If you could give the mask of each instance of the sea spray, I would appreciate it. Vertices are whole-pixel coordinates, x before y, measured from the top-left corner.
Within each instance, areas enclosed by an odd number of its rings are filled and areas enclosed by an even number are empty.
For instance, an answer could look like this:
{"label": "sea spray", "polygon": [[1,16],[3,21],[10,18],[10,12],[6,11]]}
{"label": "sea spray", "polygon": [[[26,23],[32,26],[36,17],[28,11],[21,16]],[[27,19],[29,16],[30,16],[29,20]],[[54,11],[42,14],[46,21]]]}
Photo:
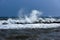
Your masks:
{"label": "sea spray", "polygon": [[43,13],[37,10],[32,10],[32,14],[31,12],[30,17],[31,22],[34,22],[39,20],[39,17],[37,16],[39,16]]}
{"label": "sea spray", "polygon": [[[24,28],[22,29],[29,28],[53,28],[60,27],[60,23],[49,23],[51,24],[45,23],[47,24],[44,23],[39,23],[39,19],[40,21],[41,22],[54,22],[58,20],[59,22],[60,20],[59,19],[51,18],[43,18],[45,19],[38,17],[43,14],[41,13],[43,12],[41,12],[37,10],[32,10],[32,11],[29,16],[25,15],[24,14],[24,18],[22,14],[21,16],[22,16],[21,18],[19,14],[19,19],[15,19],[9,18],[8,20],[4,20],[0,21],[0,29],[20,29]],[[5,23],[9,23],[4,25],[5,24],[2,24],[5,22]],[[37,21],[38,21],[38,23],[33,23]],[[19,23],[23,23],[21,24],[17,24],[17,22]],[[24,11],[20,12],[22,11],[19,12],[22,13]],[[29,23],[31,24],[28,24]]]}
{"label": "sea spray", "polygon": [[40,21],[37,19],[39,19],[38,15],[39,16],[43,13],[37,10],[32,10],[32,13],[31,11],[29,18],[26,14],[24,18],[23,17],[22,19],[23,15],[21,15],[22,14],[24,13],[22,11],[24,10],[21,10],[19,11],[20,15],[22,16],[20,17],[19,15],[20,20],[24,20],[25,22],[32,23],[36,21]]}

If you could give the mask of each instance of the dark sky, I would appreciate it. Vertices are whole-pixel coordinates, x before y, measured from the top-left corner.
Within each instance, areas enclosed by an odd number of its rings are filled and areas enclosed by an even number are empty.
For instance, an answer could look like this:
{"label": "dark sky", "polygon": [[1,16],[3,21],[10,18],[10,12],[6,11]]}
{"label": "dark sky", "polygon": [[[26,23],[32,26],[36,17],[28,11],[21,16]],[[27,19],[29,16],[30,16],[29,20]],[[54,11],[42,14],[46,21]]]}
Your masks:
{"label": "dark sky", "polygon": [[[0,16],[17,16],[18,15],[18,11],[22,8],[24,8],[29,11],[33,10],[36,9],[34,10],[39,10],[43,12],[43,16],[60,16],[60,0],[0,0]],[[25,14],[26,14],[26,13],[25,12]]]}

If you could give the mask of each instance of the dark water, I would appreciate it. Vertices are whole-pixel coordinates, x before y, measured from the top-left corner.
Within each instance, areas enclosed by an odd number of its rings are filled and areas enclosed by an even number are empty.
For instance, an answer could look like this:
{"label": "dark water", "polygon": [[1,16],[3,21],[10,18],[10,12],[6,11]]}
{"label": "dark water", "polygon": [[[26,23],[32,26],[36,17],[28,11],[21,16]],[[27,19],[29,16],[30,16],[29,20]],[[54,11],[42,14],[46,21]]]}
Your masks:
{"label": "dark water", "polygon": [[0,29],[0,40],[60,40],[60,26],[59,28],[55,28],[43,29],[38,29],[40,28],[36,29],[38,28],[32,29]]}

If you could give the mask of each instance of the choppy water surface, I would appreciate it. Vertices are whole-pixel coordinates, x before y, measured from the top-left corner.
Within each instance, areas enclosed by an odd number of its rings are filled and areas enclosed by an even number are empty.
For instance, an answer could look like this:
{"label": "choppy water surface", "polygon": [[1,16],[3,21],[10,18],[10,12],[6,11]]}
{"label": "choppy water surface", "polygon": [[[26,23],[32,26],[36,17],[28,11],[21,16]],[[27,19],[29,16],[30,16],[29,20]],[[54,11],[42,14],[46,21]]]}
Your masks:
{"label": "choppy water surface", "polygon": [[36,10],[32,10],[32,11],[29,16],[27,15],[20,15],[21,11],[18,16],[20,17],[17,18],[13,17],[15,18],[11,18],[5,17],[7,18],[3,17],[1,18],[0,16],[0,40],[60,40],[60,17],[56,18],[57,17],[38,17],[43,13],[40,11]]}
{"label": "choppy water surface", "polygon": [[[15,20],[15,19],[7,19],[7,20],[3,20],[4,18],[2,20],[0,20],[0,40],[60,40],[60,18],[58,19],[55,18],[55,19],[53,18],[54,20],[52,21],[52,19],[51,20],[46,19],[45,21],[44,20],[41,20],[40,22],[38,21],[39,24],[36,23],[35,24],[33,23],[32,24],[29,22],[25,24],[25,22],[23,20],[22,23],[20,23],[21,22],[21,20]],[[48,20],[48,22],[46,22],[46,20]],[[42,24],[41,22],[43,22]],[[58,22],[56,23],[56,22]],[[41,18],[40,18],[41,19]],[[52,22],[52,23],[51,23]],[[23,23],[23,24],[22,23]],[[29,24],[28,23],[29,23]],[[27,24],[28,24],[28,25]]]}
{"label": "choppy water surface", "polygon": [[31,29],[0,29],[0,40],[60,40],[60,27],[58,28],[51,28],[45,29],[41,28],[37,29],[39,28]]}

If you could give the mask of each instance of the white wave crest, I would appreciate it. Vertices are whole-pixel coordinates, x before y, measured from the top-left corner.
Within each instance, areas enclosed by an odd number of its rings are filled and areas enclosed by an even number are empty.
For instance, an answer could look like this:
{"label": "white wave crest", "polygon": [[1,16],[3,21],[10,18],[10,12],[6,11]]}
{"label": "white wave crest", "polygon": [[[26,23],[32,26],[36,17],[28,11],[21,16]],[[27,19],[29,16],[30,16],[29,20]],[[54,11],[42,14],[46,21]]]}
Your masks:
{"label": "white wave crest", "polygon": [[0,29],[20,29],[31,28],[53,28],[60,27],[60,24],[10,24],[6,25],[0,25]]}
{"label": "white wave crest", "polygon": [[[51,24],[45,23],[45,24],[41,22],[60,22],[60,19],[56,19],[51,17],[52,18],[41,18],[37,17],[39,16],[43,13],[40,11],[36,10],[32,10],[32,13],[31,11],[29,18],[26,14],[24,18],[20,18],[20,17],[19,15],[19,19],[14,19],[10,18],[7,20],[0,20],[0,29],[15,29],[28,28],[51,28],[60,27],[60,23],[49,23]],[[34,24],[33,25],[34,22],[39,22]],[[22,24],[16,24],[18,23],[24,23]],[[22,13],[21,10],[20,13]],[[39,23],[40,20],[41,23]],[[28,24],[29,22],[31,24]],[[27,24],[25,24],[26,22]],[[3,23],[4,23],[4,24],[3,25]]]}

